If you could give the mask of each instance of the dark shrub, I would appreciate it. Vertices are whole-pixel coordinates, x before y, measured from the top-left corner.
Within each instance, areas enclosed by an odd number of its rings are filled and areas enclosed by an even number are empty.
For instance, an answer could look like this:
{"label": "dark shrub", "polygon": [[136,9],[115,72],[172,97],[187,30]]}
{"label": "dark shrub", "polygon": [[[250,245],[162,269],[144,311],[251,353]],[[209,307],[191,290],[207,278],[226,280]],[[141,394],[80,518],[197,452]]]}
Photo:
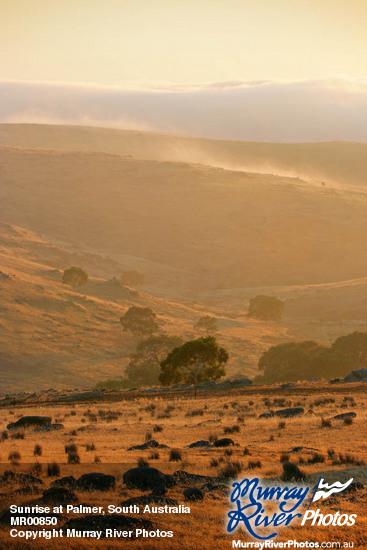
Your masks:
{"label": "dark shrub", "polygon": [[21,459],[21,454],[17,451],[12,451],[14,452],[10,452],[8,456],[8,459],[11,464],[15,465],[19,464],[19,463]]}
{"label": "dark shrub", "polygon": [[49,464],[47,464],[47,475],[50,477],[55,477],[60,475],[60,467],[57,462],[53,462]]}
{"label": "dark shrub", "polygon": [[248,462],[248,469],[252,470],[253,469],[260,469],[262,466],[262,464],[260,460],[253,460]]}
{"label": "dark shrub", "polygon": [[65,445],[65,452],[66,454],[73,453],[77,453],[78,448],[77,447],[74,443]]}
{"label": "dark shrub", "polygon": [[33,456],[42,456],[42,446],[38,444],[36,444],[34,448],[33,454],[35,455]]}
{"label": "dark shrub", "polygon": [[80,462],[80,457],[78,453],[76,452],[69,452],[68,455],[68,464],[79,464]]}
{"label": "dark shrub", "polygon": [[228,434],[237,433],[240,431],[240,427],[237,425],[235,425],[231,427],[224,427],[224,434]]}
{"label": "dark shrub", "polygon": [[323,463],[325,462],[325,457],[322,455],[318,453],[313,453],[312,457],[309,458],[307,462],[310,464]]}
{"label": "dark shrub", "polygon": [[149,459],[153,460],[157,460],[161,457],[160,456],[158,451],[151,451],[149,454]]}
{"label": "dark shrub", "polygon": [[242,465],[238,462],[228,462],[222,469],[220,472],[220,476],[225,477],[223,478],[231,479],[235,478],[239,475],[242,470]]}
{"label": "dark shrub", "polygon": [[305,475],[299,468],[296,464],[289,462],[284,462],[283,465],[283,469],[282,480],[285,481],[300,481],[305,479]]}
{"label": "dark shrub", "polygon": [[30,468],[30,473],[36,476],[40,476],[42,474],[43,468],[41,463],[37,462],[35,462]]}
{"label": "dark shrub", "polygon": [[321,421],[321,428],[332,428],[332,425],[331,420],[322,418]]}
{"label": "dark shrub", "polygon": [[169,459],[171,461],[178,461],[182,460],[182,454],[180,450],[178,449],[171,449]]}

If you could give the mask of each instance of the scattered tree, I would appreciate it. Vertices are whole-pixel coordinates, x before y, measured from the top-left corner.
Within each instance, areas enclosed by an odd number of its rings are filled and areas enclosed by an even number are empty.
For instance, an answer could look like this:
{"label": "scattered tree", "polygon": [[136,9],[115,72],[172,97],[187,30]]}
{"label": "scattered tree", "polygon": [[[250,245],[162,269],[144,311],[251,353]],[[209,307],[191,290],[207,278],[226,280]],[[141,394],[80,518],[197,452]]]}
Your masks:
{"label": "scattered tree", "polygon": [[124,330],[125,331],[129,331],[136,337],[141,338],[145,338],[152,335],[153,333],[158,331],[159,327],[156,321],[156,313],[149,308],[135,306],[131,306],[124,315],[120,318],[120,322]]}
{"label": "scattered tree", "polygon": [[275,297],[263,295],[258,295],[249,301],[250,305],[249,306],[248,316],[262,320],[271,320],[275,321],[281,319],[284,307],[284,302]]}
{"label": "scattered tree", "polygon": [[149,362],[156,363],[160,363],[162,359],[166,357],[169,352],[174,348],[178,346],[182,343],[182,339],[177,336],[173,336],[165,334],[160,334],[158,335],[153,335],[145,339],[140,341],[137,345],[135,353],[131,355],[131,359],[130,363],[144,363]]}
{"label": "scattered tree", "polygon": [[355,369],[367,367],[367,332],[359,332],[357,331],[347,335],[337,338],[330,348],[340,356],[348,357],[353,364],[353,368]]}
{"label": "scattered tree", "polygon": [[172,384],[185,383],[192,383],[196,385],[199,383],[218,379],[225,375],[225,365],[228,360],[228,354],[225,348],[219,346],[215,337],[209,336],[189,341],[180,346],[173,349],[161,363],[161,369],[160,380],[163,385],[167,386]]}
{"label": "scattered tree", "polygon": [[137,344],[136,352],[131,355],[130,362],[126,370],[126,374],[129,380],[135,385],[154,385],[159,384],[160,364],[161,360],[166,357],[171,350],[182,343],[182,339],[179,337],[162,334],[160,335],[153,335],[148,338],[141,341]]}
{"label": "scattered tree", "polygon": [[128,379],[132,386],[148,386],[159,385],[160,366],[159,363],[142,363],[132,364],[130,363],[126,370],[126,375]]}
{"label": "scattered tree", "polygon": [[72,286],[73,290],[86,284],[88,280],[88,275],[82,268],[73,266],[69,268],[64,271],[62,280],[63,284],[67,284]]}
{"label": "scattered tree", "polygon": [[216,332],[218,328],[217,325],[217,319],[208,315],[199,318],[195,325],[194,324],[195,328],[206,333],[208,335]]}
{"label": "scattered tree", "polygon": [[121,282],[123,285],[132,286],[138,286],[144,283],[145,279],[145,275],[142,273],[136,270],[129,270],[124,272],[121,276]]}
{"label": "scattered tree", "polygon": [[329,378],[346,376],[351,370],[367,366],[367,333],[355,332],[348,335],[337,338],[330,347],[321,345],[313,341],[293,342],[273,346],[263,353],[258,364],[259,368],[264,374],[255,380],[269,383],[293,381],[317,377]]}
{"label": "scattered tree", "polygon": [[273,346],[263,353],[258,364],[259,370],[264,371],[263,381],[270,383],[290,381],[312,377],[313,373],[312,367],[314,359],[326,348],[313,341],[306,341],[302,342],[290,342]]}

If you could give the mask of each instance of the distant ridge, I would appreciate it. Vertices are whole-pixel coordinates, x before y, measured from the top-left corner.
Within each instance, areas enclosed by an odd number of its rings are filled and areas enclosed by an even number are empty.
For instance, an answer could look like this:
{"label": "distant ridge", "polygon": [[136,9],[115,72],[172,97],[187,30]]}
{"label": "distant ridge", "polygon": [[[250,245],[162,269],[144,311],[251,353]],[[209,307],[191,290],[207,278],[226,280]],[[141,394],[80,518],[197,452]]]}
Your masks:
{"label": "distant ridge", "polygon": [[229,169],[260,173],[273,173],[278,175],[311,179],[319,184],[323,183],[362,186],[367,186],[367,144],[347,142],[297,143],[275,143],[232,141],[186,137],[182,136],[130,130],[122,130],[84,126],[43,125],[39,124],[0,124],[0,145],[109,153],[143,159],[165,161],[177,161],[201,164]]}

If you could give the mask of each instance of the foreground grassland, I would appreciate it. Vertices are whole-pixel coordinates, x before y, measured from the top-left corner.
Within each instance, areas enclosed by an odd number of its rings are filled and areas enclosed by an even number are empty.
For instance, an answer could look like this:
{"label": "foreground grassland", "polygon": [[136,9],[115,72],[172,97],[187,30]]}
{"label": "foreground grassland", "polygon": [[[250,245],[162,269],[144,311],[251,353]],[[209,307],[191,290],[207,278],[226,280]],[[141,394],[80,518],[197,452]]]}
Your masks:
{"label": "foreground grassland", "polygon": [[[366,483],[367,436],[367,387],[362,385],[334,385],[318,383],[299,384],[288,389],[257,387],[233,391],[229,394],[212,393],[185,396],[174,394],[149,399],[138,394],[123,397],[113,394],[104,401],[75,404],[36,403],[27,407],[11,406],[0,410],[0,429],[24,415],[52,415],[52,422],[63,423],[63,428],[53,432],[27,430],[15,436],[12,432],[0,443],[1,471],[29,472],[35,462],[41,463],[43,484],[39,490],[9,482],[0,485],[0,510],[5,510],[12,503],[36,503],[54,479],[47,476],[47,463],[56,462],[60,465],[60,477],[72,475],[76,478],[87,472],[100,472],[117,476],[116,489],[108,491],[77,492],[79,503],[97,505],[119,504],[130,497],[149,493],[127,488],[122,479],[123,473],[136,465],[141,458],[165,474],[172,474],[178,470],[209,476],[221,476],[231,464],[240,463],[240,478],[255,475],[279,483],[282,472],[282,462],[285,458],[298,465],[306,475],[306,483],[312,488],[321,475],[329,482],[346,481],[353,476],[355,482]],[[231,548],[232,537],[225,534],[225,516],[229,509],[227,489],[205,489],[203,502],[185,502],[183,492],[186,487],[202,487],[203,481],[196,484],[190,481],[168,489],[165,496],[191,507],[191,514],[175,515],[158,514],[144,517],[153,521],[156,528],[174,531],[174,539],[149,539],[127,542],[129,548],[153,549],[158,548],[207,550],[211,548],[222,550]],[[322,513],[357,513],[356,527],[296,527],[283,529],[277,540],[353,541],[356,548],[366,548],[366,488],[319,503]],[[52,541],[52,548],[119,548],[123,541],[106,540],[97,542],[85,539],[68,541]],[[0,547],[13,549],[50,548],[50,542],[46,540],[25,543],[9,538],[8,528],[2,526]],[[285,419],[274,418],[258,419],[261,413],[289,406],[302,406],[306,412],[303,416]],[[229,436],[237,445],[224,448],[188,448],[189,444],[199,440],[212,440]],[[130,446],[145,443],[151,436],[167,448],[127,451]],[[81,464],[68,464],[64,447],[75,443]],[[338,420],[326,421],[338,414],[349,411],[357,413],[351,424]],[[22,455],[18,465],[9,464],[8,455],[16,450]],[[42,456],[33,456],[35,444],[42,446]],[[178,449],[178,461],[170,460],[171,449]],[[231,482],[228,478],[221,481],[229,486]],[[14,493],[23,486],[23,494]],[[244,532],[240,537],[249,540]]]}

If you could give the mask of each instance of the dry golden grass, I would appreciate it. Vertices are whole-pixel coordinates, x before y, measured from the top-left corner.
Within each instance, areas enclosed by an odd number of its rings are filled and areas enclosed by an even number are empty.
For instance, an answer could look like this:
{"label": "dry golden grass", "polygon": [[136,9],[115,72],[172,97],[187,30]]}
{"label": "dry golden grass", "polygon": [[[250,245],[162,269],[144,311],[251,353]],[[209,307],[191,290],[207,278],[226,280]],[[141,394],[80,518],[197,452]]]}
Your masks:
{"label": "dry golden grass", "polygon": [[[46,404],[0,410],[0,424],[3,429],[7,423],[27,414],[51,415],[53,420],[64,423],[64,429],[51,433],[26,431],[24,441],[10,438],[0,443],[2,470],[27,471],[36,460],[44,466],[51,461],[59,462],[61,469],[60,477],[72,475],[76,478],[86,472],[98,471],[115,475],[117,479],[117,489],[104,493],[79,493],[79,502],[97,505],[118,504],[127,498],[141,494],[138,490],[129,490],[123,484],[122,473],[135,466],[141,457],[163,472],[168,473],[183,469],[192,473],[216,476],[228,462],[239,462],[243,468],[240,478],[253,474],[278,482],[282,471],[281,456],[287,452],[292,462],[305,461],[300,465],[311,487],[322,475],[329,482],[344,481],[351,478],[366,484],[367,474],[365,466],[353,464],[335,464],[338,454],[353,456],[357,461],[367,461],[367,449],[365,444],[367,433],[367,388],[358,386],[323,386],[317,383],[283,391],[274,387],[243,390],[224,395],[204,394],[196,398],[174,395],[170,397],[148,398],[139,397],[110,402],[61,405]],[[215,547],[220,550],[230,548],[232,538],[226,535],[224,529],[225,515],[229,508],[227,496],[222,491],[206,493],[204,503],[190,503],[191,515],[158,515],[151,518],[161,530],[174,530],[174,539],[158,540],[147,539],[129,543],[130,548],[199,548],[205,550]],[[282,530],[277,540],[353,540],[356,548],[364,548],[366,512],[366,490],[351,496],[321,503],[319,507],[327,513],[342,509],[343,513],[358,513],[357,525],[352,531],[345,527],[293,527]],[[198,440],[224,436],[224,428],[239,425],[239,431],[229,435],[239,446],[231,447],[231,455],[226,454],[226,449],[212,448],[189,449],[187,445]],[[279,419],[258,419],[260,412],[291,406],[304,406],[306,413],[303,417],[285,419],[285,426],[279,428]],[[149,459],[150,450],[128,451],[128,446],[143,443],[150,432],[158,442],[167,445],[167,449],[158,449],[159,460]],[[321,428],[321,420],[349,410],[355,411],[357,416],[351,426],[334,420],[331,428]],[[62,542],[54,540],[52,544],[55,548],[92,548],[92,542],[86,540]],[[68,444],[77,444],[81,464],[68,464],[64,448]],[[12,497],[12,487],[7,486],[1,497],[1,510],[11,502],[29,501],[30,497]],[[3,547],[18,549],[28,548],[21,542],[11,541],[4,529],[2,533]],[[17,450],[22,454],[20,466],[10,466],[7,462],[8,453]],[[183,487],[177,486],[168,490],[168,496],[183,503]],[[172,448],[181,449],[182,462],[171,462],[168,457]],[[324,457],[324,463],[308,463],[315,452]],[[261,461],[260,469],[248,470],[248,461]],[[42,456],[32,456],[35,444],[42,445]],[[102,548],[113,548],[118,542],[98,542]],[[106,422],[108,412],[118,412],[119,418]],[[302,446],[314,449],[291,453],[294,446]],[[45,487],[53,480],[42,473]],[[47,548],[47,541],[38,541],[37,548]],[[100,457],[102,463],[94,464],[94,456]],[[218,467],[210,467],[213,459],[217,459]],[[163,431],[154,432],[154,427],[159,424]],[[354,397],[354,407],[345,397]],[[95,450],[89,451],[86,446],[95,445]],[[203,413],[191,416],[193,410]],[[329,401],[318,405],[319,400]]]}

